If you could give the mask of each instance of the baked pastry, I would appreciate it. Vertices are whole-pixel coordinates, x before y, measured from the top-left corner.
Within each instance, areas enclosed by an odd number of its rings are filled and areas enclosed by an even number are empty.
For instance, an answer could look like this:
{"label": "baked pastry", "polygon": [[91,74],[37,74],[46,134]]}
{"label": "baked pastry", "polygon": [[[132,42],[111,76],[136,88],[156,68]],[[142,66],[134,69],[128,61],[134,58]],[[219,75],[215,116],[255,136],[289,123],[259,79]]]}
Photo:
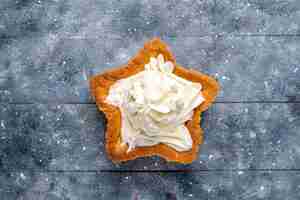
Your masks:
{"label": "baked pastry", "polygon": [[99,109],[104,112],[107,121],[106,134],[106,150],[108,155],[113,162],[118,162],[136,159],[136,158],[156,155],[162,157],[168,161],[173,161],[181,163],[190,163],[197,158],[199,147],[203,140],[203,132],[200,126],[200,118],[201,112],[205,111],[212,103],[216,97],[219,89],[219,84],[213,78],[192,69],[187,69],[177,64],[172,54],[165,43],[158,38],[155,38],[145,43],[142,49],[125,65],[115,69],[110,70],[98,75],[91,77],[90,82],[91,93],[95,100]]}

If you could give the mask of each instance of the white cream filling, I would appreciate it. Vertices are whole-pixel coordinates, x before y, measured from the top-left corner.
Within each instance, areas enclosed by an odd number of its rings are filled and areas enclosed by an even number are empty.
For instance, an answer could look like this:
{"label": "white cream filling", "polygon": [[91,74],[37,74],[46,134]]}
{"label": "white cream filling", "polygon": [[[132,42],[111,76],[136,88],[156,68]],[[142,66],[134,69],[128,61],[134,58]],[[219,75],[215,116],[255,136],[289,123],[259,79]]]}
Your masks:
{"label": "white cream filling", "polygon": [[191,119],[193,114],[193,109],[202,103],[204,99],[201,93],[201,84],[189,81],[173,74],[174,66],[170,61],[165,62],[161,54],[156,58],[151,57],[149,63],[145,65],[145,70],[127,78],[119,80],[111,86],[107,99],[107,103],[120,107],[122,117],[121,138],[122,142],[127,143],[129,147],[128,152],[136,147],[149,146],[155,145],[161,143],[168,145],[178,151],[189,151],[192,147],[192,139],[187,128],[183,125],[187,120]]}

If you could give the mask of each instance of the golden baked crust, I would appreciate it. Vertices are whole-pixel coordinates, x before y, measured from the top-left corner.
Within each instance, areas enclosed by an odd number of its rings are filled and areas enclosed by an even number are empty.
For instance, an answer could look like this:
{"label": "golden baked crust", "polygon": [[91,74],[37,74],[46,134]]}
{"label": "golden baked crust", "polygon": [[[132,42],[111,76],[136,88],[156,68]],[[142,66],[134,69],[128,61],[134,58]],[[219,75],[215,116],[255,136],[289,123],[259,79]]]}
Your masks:
{"label": "golden baked crust", "polygon": [[[200,114],[209,107],[216,97],[219,89],[219,86],[216,80],[206,75],[194,70],[184,68],[175,63],[175,59],[165,43],[158,38],[155,38],[145,43],[144,47],[125,65],[115,69],[110,70],[90,78],[90,87],[92,95],[95,99],[97,105],[100,110],[103,111],[107,120],[106,135],[106,150],[108,155],[113,162],[119,162],[136,159],[136,158],[157,155],[162,157],[168,161],[174,161],[182,163],[190,163],[197,158],[199,147],[203,140],[203,132],[200,126]],[[203,103],[194,109],[193,118],[185,123],[191,135],[193,141],[193,145],[191,150],[183,152],[179,152],[172,148],[164,144],[159,144],[148,147],[137,147],[129,152],[127,153],[128,145],[121,142],[121,113],[118,107],[106,103],[105,100],[109,92],[110,86],[114,84],[117,80],[125,78],[144,70],[144,65],[149,62],[150,57],[156,57],[161,53],[165,59],[174,63],[175,67],[174,73],[181,77],[194,82],[200,82],[202,85],[202,94],[206,100]]]}

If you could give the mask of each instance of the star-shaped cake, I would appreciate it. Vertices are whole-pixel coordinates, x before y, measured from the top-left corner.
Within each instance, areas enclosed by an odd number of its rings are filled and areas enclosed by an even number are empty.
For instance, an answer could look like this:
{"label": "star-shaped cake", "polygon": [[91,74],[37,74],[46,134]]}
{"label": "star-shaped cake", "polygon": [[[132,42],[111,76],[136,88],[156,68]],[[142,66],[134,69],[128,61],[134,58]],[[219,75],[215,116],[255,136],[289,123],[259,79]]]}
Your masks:
{"label": "star-shaped cake", "polygon": [[207,109],[215,99],[219,90],[219,86],[216,80],[200,72],[190,69],[185,68],[177,64],[174,57],[165,43],[158,38],[146,42],[144,46],[127,64],[95,76],[91,77],[90,82],[91,93],[94,98],[99,109],[104,113],[107,120],[106,131],[106,150],[109,157],[113,162],[119,162],[131,160],[141,157],[153,156],[156,155],[162,157],[168,161],[173,161],[181,163],[190,163],[197,158],[199,147],[203,140],[203,132],[200,126],[201,113]]}

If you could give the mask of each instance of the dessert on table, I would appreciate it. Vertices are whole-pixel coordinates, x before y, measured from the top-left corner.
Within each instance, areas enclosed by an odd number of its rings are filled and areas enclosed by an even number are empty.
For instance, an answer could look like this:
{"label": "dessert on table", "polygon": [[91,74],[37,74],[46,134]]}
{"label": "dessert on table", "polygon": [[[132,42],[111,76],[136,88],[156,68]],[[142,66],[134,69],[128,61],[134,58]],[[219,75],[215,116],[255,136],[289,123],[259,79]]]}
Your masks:
{"label": "dessert on table", "polygon": [[125,65],[102,73],[91,78],[90,83],[91,92],[95,99],[98,108],[104,113],[107,120],[106,135],[106,150],[109,157],[113,162],[120,162],[135,159],[139,157],[144,157],[156,155],[162,157],[168,161],[173,161],[181,163],[190,163],[197,158],[199,147],[203,139],[203,132],[200,126],[201,112],[205,111],[212,103],[216,98],[219,88],[218,83],[212,78],[200,72],[190,69],[185,68],[176,63],[174,57],[165,43],[158,38],[155,38],[145,43],[142,49]]}

